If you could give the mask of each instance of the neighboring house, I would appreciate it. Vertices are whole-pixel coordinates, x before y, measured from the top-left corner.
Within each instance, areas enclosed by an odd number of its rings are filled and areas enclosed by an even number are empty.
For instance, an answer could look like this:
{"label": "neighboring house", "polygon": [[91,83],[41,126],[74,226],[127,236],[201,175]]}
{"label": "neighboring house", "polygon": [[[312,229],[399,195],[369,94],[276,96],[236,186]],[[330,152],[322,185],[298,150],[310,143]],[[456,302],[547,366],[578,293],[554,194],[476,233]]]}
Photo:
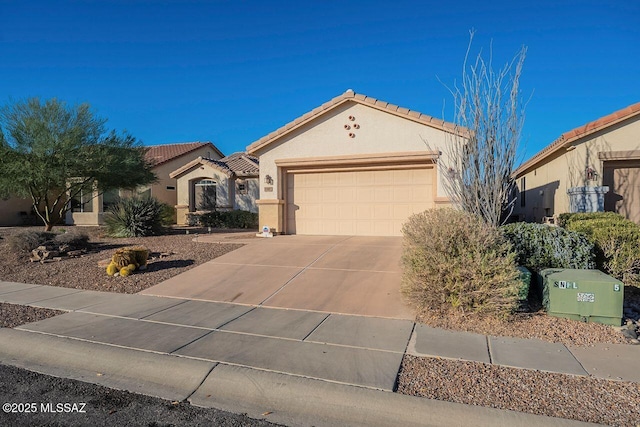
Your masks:
{"label": "neighboring house", "polygon": [[301,234],[389,236],[400,235],[402,225],[411,214],[421,212],[436,205],[451,203],[444,191],[435,162],[441,156],[439,148],[449,141],[454,125],[432,117],[348,90],[343,94],[313,110],[248,146],[247,152],[260,157],[260,198],[258,202],[260,227],[268,226],[278,233]]}
{"label": "neighboring house", "polygon": [[32,225],[37,224],[39,220],[33,212],[31,199],[25,198],[12,197],[7,199],[0,199],[0,226]]}
{"label": "neighboring house", "polygon": [[[528,160],[514,172],[519,192],[514,211],[518,219],[537,222],[561,213],[576,211],[592,211],[601,210],[617,212],[640,224],[640,103],[637,103],[563,134],[558,139]],[[573,194],[572,204],[568,192]]]}
{"label": "neighboring house", "polygon": [[181,225],[190,224],[189,215],[208,211],[237,209],[246,211],[257,212],[256,200],[259,194],[259,166],[257,157],[240,152],[217,160],[203,157],[199,157],[170,173],[170,177],[177,180],[177,223]]}
{"label": "neighboring house", "polygon": [[[180,143],[149,146],[145,157],[154,164],[153,170],[158,179],[154,184],[136,189],[137,194],[150,195],[174,208],[177,203],[177,180],[170,177],[170,173],[196,158],[204,157],[216,160],[222,158],[223,154],[210,142],[189,142],[187,143]],[[101,194],[94,190],[81,195],[76,199],[72,200],[72,210],[67,213],[66,224],[83,225],[98,225],[103,223],[103,212],[120,196],[131,195],[130,191],[116,190]]]}

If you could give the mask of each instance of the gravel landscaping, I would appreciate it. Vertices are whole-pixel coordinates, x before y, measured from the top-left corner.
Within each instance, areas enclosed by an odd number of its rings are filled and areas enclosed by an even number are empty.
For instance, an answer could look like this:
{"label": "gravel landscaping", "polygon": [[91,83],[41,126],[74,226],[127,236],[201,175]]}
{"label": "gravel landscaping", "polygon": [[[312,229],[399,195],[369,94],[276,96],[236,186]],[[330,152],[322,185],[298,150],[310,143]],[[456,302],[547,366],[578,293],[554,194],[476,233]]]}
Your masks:
{"label": "gravel landscaping", "polygon": [[[587,346],[599,343],[626,344],[637,345],[639,340],[625,337],[621,332],[622,329],[596,323],[586,323],[549,316],[543,312],[515,314],[512,318],[504,320],[476,315],[472,313],[449,312],[445,313],[423,311],[417,316],[417,321],[433,327],[496,336],[507,336],[521,338],[533,338],[575,346]],[[631,329],[635,331],[638,327],[634,320]]]}
{"label": "gravel landscaping", "polygon": [[[475,362],[416,357],[405,355],[398,378],[398,392],[422,397],[613,425],[640,426],[640,384],[511,368]],[[135,239],[115,239],[103,237],[99,228],[67,228],[68,232],[84,232],[90,235],[89,251],[80,257],[42,263],[29,261],[28,254],[13,252],[7,243],[7,235],[25,229],[0,229],[0,259],[5,260],[0,267],[0,280],[114,292],[135,293],[242,246],[229,239],[229,244],[193,243],[194,231],[187,235],[183,229],[170,235]],[[206,425],[211,424],[207,417],[216,415],[219,411],[201,413],[184,403],[177,404],[63,379],[51,378],[26,371],[0,366],[0,388],[6,401],[24,401],[29,396],[39,402],[37,390],[53,390],[62,387],[58,400],[65,398],[92,403],[97,418],[67,417],[62,421],[44,418],[12,418],[12,425],[46,424],[83,425],[87,423],[101,425],[126,423],[138,418],[138,410],[149,415],[141,425]],[[542,312],[520,313],[505,321],[467,313],[422,311],[417,316],[417,321],[434,327],[492,335],[542,339],[567,345],[588,346],[598,343],[607,343],[636,345],[640,310],[640,289],[628,286],[625,290],[625,328],[615,328],[593,323],[583,323],[548,316]],[[109,259],[116,247],[144,244],[152,253],[148,270],[125,277],[109,277],[97,262]],[[13,327],[60,314],[60,311],[0,303],[0,326]],[[219,418],[221,425],[253,425],[259,421],[245,418],[239,420]],[[250,237],[246,232],[238,237]],[[21,386],[12,388],[13,382]]]}
{"label": "gravel landscaping", "polygon": [[399,393],[453,402],[490,407],[617,426],[637,426],[640,422],[640,384],[519,369],[510,368],[476,362],[469,362],[431,358],[422,358],[405,355],[399,376]]}
{"label": "gravel landscaping", "polygon": [[0,327],[7,328],[13,328],[28,323],[39,321],[65,313],[64,311],[13,304],[4,303],[0,303]]}
{"label": "gravel landscaping", "polygon": [[[30,230],[42,231],[42,227],[36,228],[16,228],[0,229],[0,259],[4,260],[0,267],[0,280],[90,290],[126,293],[136,293],[170,278],[198,265],[243,246],[236,243],[222,244],[200,243],[193,241],[196,230],[190,230],[190,235],[184,230],[173,230],[173,234],[141,238],[112,238],[104,237],[99,227],[63,227],[69,233],[84,233],[90,236],[88,252],[80,257],[70,258],[42,263],[29,261],[29,254],[12,251],[7,242],[7,238],[10,234]],[[127,277],[111,277],[106,274],[104,266],[99,266],[98,262],[110,259],[115,249],[134,245],[143,245],[152,252],[147,271],[135,273]],[[61,228],[54,228],[55,233]],[[244,237],[249,235],[244,231]]]}

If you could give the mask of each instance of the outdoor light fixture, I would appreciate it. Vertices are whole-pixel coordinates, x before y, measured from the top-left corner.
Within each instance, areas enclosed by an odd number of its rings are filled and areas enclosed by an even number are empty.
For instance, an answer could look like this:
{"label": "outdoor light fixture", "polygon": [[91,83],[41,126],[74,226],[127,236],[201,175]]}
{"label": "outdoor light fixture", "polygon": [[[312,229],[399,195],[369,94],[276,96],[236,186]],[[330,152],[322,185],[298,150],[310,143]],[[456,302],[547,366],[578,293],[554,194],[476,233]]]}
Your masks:
{"label": "outdoor light fixture", "polygon": [[597,171],[590,167],[587,167],[585,170],[585,176],[587,180],[597,180],[598,175]]}
{"label": "outdoor light fixture", "polygon": [[264,179],[264,181],[265,183],[270,185],[273,184],[273,179],[270,175],[266,175]]}

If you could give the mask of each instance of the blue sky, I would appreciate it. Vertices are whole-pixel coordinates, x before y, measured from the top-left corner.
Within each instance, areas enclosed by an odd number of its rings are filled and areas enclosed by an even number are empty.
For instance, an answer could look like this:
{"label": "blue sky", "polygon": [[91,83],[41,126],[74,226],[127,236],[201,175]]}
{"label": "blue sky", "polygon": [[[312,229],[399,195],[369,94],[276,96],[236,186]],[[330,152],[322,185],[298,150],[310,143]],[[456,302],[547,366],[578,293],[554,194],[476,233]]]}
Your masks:
{"label": "blue sky", "polygon": [[494,64],[502,67],[524,44],[528,49],[521,86],[524,97],[528,99],[522,154],[528,157],[570,129],[640,101],[640,2],[631,0],[535,1],[448,2],[416,1],[173,1],[0,1],[0,104],[33,96],[62,99],[70,103],[89,102],[98,114],[109,119],[108,127],[128,131],[148,145],[196,140],[213,142],[226,154],[243,149],[254,141],[350,88],[358,92],[437,117],[451,120],[451,97],[441,81],[450,85],[459,77],[471,27],[477,30],[473,48],[487,50],[492,41]]}

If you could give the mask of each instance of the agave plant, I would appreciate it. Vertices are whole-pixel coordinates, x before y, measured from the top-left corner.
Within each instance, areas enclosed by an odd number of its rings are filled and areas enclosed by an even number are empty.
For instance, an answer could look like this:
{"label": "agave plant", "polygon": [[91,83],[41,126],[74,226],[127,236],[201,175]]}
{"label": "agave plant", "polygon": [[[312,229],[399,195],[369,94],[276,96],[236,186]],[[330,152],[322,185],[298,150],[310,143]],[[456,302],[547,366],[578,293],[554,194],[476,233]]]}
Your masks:
{"label": "agave plant", "polygon": [[104,218],[107,228],[107,235],[114,237],[140,237],[161,234],[170,221],[170,213],[167,205],[160,202],[156,199],[152,197],[134,197],[128,198],[123,198],[117,201],[105,214]]}

